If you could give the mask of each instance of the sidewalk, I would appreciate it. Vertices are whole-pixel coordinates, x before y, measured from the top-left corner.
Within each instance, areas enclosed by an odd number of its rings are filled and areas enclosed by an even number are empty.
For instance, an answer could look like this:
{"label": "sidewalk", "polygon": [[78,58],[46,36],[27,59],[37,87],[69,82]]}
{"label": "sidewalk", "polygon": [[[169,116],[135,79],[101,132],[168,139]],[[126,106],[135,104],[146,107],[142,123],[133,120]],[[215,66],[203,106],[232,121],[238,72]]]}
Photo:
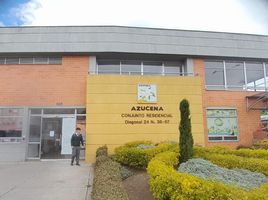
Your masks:
{"label": "sidewalk", "polygon": [[81,166],[70,166],[70,160],[54,160],[52,161],[40,161],[18,162],[8,163],[0,162],[0,200],[88,200],[91,192],[93,176],[93,167],[81,161]]}

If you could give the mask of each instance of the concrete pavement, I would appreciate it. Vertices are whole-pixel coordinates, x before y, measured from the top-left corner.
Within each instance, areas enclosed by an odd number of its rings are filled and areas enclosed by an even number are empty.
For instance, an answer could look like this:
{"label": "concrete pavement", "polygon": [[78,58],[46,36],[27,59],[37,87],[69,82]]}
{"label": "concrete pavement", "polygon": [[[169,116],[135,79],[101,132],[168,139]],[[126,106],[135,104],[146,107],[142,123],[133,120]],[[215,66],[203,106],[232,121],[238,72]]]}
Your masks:
{"label": "concrete pavement", "polygon": [[93,179],[93,167],[81,161],[81,166],[70,166],[70,160],[54,160],[52,161],[37,161],[0,163],[0,200],[71,200],[89,200],[91,192]]}

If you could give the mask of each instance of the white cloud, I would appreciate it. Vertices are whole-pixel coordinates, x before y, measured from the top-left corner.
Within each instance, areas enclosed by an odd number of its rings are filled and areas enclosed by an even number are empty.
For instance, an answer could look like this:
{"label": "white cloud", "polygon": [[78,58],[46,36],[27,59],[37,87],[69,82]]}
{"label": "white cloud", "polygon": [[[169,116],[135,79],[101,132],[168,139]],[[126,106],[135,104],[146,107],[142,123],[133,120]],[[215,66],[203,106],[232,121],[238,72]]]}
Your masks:
{"label": "white cloud", "polygon": [[166,28],[219,31],[251,33],[260,33],[258,34],[268,33],[267,27],[254,22],[237,1],[231,0],[220,1],[210,0],[204,0],[200,1],[196,0],[137,0],[133,1],[127,0],[77,0],[73,1],[61,0],[32,0],[19,9],[18,14],[24,23],[24,25],[44,26],[59,25],[112,25],[135,26],[140,26]]}
{"label": "white cloud", "polygon": [[0,27],[3,26],[5,26],[4,23],[0,21]]}
{"label": "white cloud", "polygon": [[32,0],[28,2],[23,4],[19,4],[17,7],[13,8],[10,10],[10,14],[14,15],[15,17],[20,19],[20,21],[24,24],[30,24],[36,19],[35,17],[35,13],[40,7],[41,9],[41,5],[38,0]]}

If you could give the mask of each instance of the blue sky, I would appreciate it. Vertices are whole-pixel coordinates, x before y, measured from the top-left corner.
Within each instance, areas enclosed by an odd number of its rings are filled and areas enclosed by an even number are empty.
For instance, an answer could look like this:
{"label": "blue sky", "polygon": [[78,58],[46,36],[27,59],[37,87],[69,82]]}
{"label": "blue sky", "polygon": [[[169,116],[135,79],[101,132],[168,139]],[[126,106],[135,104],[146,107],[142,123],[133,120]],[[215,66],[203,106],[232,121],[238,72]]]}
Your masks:
{"label": "blue sky", "polygon": [[30,1],[28,0],[0,0],[0,22],[1,22],[5,25],[15,26],[18,25],[22,25],[23,23],[23,21],[18,17],[17,17],[14,9],[18,7],[18,6],[26,3]]}
{"label": "blue sky", "polygon": [[178,29],[229,32],[257,34],[263,34],[268,35],[268,0],[0,0],[0,26],[44,26],[77,25],[109,25],[132,26]]}

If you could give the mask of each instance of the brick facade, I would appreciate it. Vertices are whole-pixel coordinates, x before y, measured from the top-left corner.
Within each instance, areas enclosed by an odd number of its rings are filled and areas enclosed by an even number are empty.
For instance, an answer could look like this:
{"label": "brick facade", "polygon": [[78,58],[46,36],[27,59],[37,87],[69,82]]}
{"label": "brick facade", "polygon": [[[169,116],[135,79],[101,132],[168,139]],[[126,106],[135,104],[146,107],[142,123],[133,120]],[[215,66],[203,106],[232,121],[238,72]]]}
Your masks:
{"label": "brick facade", "polygon": [[[240,146],[250,146],[253,141],[253,136],[262,135],[266,134],[262,130],[262,126],[260,118],[260,111],[247,111],[246,104],[246,96],[249,96],[255,94],[254,92],[236,91],[210,91],[205,89],[205,79],[204,60],[196,59],[194,62],[194,67],[195,75],[201,77],[203,90],[202,90],[204,123],[205,133],[205,146],[222,145],[227,145],[234,148]],[[237,109],[238,129],[239,137],[239,141],[217,142],[208,142],[208,135],[207,124],[206,109],[209,107],[232,107]]]}
{"label": "brick facade", "polygon": [[54,106],[58,105],[69,106],[85,106],[86,102],[86,80],[88,72],[89,62],[89,56],[63,56],[62,65],[0,65],[0,106]]}

